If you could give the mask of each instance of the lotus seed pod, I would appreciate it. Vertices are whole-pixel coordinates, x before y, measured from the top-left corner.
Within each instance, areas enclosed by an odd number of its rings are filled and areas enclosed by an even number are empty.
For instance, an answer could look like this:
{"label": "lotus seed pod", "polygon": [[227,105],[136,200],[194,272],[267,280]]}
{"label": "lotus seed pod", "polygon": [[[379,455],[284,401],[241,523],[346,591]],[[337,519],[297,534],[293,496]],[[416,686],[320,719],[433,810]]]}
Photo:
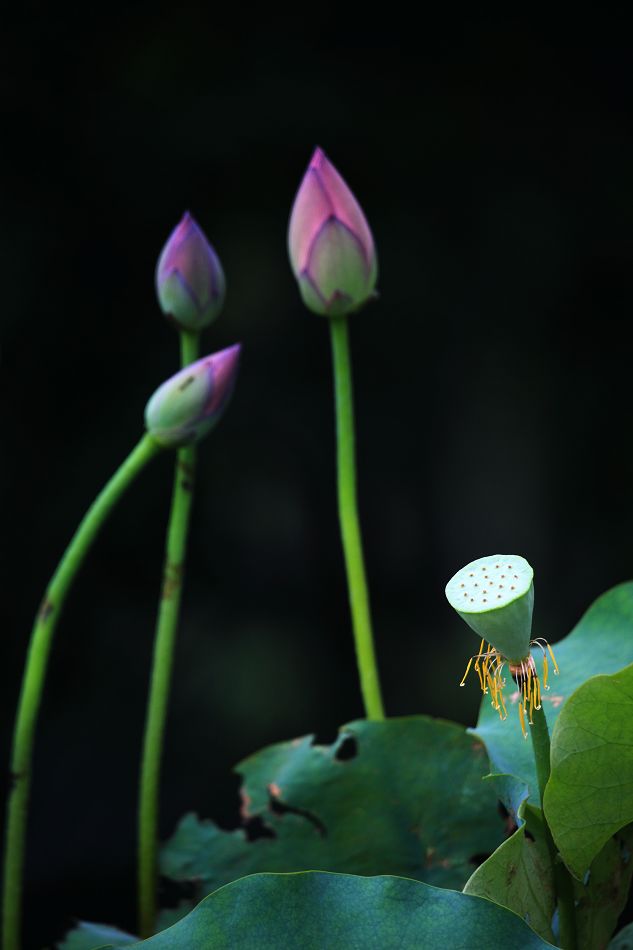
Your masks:
{"label": "lotus seed pod", "polygon": [[200,331],[216,318],[223,306],[225,293],[225,279],[221,264],[212,246],[192,216],[187,212],[170,236],[159,258],[156,271],[156,286],[158,299],[163,312],[181,328],[190,331]]}
{"label": "lotus seed pod", "polygon": [[146,428],[159,444],[167,448],[175,448],[198,441],[203,438],[220,419],[233,392],[238,368],[241,346],[236,345],[206,357],[184,368],[160,386],[147,403],[145,414]]}
{"label": "lotus seed pod", "polygon": [[295,199],[289,223],[288,243],[290,260],[305,305],[315,313],[334,317],[346,315],[358,309],[373,297],[377,276],[377,260],[373,238],[362,209],[344,180],[322,151],[316,148]]}
{"label": "lotus seed pod", "polygon": [[446,586],[446,595],[450,604],[474,631],[511,662],[519,662],[529,656],[534,596],[533,571],[529,563],[522,557],[515,555],[495,555],[477,559],[464,567],[453,576]]}

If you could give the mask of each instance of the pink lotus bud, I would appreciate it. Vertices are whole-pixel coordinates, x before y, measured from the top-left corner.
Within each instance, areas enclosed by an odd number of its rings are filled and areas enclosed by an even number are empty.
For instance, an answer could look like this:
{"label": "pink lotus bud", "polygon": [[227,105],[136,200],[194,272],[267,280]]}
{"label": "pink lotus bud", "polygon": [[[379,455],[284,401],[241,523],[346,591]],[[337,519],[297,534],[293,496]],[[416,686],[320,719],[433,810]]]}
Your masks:
{"label": "pink lotus bud", "polygon": [[377,277],[377,259],[372,235],[362,210],[346,183],[321,150],[316,148],[294,202],[289,224],[288,242],[291,266],[298,281],[304,304],[319,315],[341,316],[358,309],[373,296]]}
{"label": "pink lotus bud", "polygon": [[147,403],[145,417],[147,431],[164,447],[175,448],[198,441],[207,434],[222,416],[234,389],[241,349],[238,344],[206,357],[181,370],[160,386]]}
{"label": "pink lotus bud", "polygon": [[213,321],[222,308],[225,294],[225,278],[219,259],[205,235],[191,215],[187,212],[170,236],[159,258],[156,273],[156,287],[160,306],[166,316],[170,317],[183,329],[190,331],[199,331]]}

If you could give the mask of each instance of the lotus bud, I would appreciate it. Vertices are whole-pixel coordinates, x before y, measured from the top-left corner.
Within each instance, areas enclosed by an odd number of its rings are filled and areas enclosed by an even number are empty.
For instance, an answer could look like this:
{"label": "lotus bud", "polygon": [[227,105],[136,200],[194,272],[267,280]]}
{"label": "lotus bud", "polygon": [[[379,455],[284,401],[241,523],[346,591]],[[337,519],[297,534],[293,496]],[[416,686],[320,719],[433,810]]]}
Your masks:
{"label": "lotus bud", "polygon": [[233,392],[238,368],[241,348],[239,344],[198,360],[180,371],[160,386],[147,403],[145,414],[146,428],[159,444],[167,448],[177,448],[200,440],[211,430],[221,417]]}
{"label": "lotus bud", "polygon": [[316,313],[333,317],[343,316],[358,309],[374,296],[377,277],[377,259],[371,231],[361,208],[348,186],[320,148],[316,148],[296,197],[290,218],[288,240],[290,260],[305,305]]}
{"label": "lotus bud", "polygon": [[497,651],[510,660],[521,660],[529,655],[534,597],[533,570],[525,559],[516,555],[494,555],[475,560],[456,573],[446,586],[446,595],[450,604],[476,633],[495,647]]}
{"label": "lotus bud", "polygon": [[205,235],[191,215],[187,212],[170,236],[159,258],[156,271],[156,286],[159,303],[165,315],[176,323],[181,330],[200,331],[216,318],[223,306],[225,293],[225,278],[219,259]]}

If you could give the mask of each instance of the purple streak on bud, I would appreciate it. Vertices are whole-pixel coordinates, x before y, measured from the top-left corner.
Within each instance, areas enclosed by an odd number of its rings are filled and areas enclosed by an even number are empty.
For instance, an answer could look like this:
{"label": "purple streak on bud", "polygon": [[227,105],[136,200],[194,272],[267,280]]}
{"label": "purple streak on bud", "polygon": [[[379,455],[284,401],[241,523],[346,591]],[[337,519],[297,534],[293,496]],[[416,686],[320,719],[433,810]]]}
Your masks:
{"label": "purple streak on bud", "polygon": [[191,215],[187,211],[170,236],[159,258],[156,271],[156,289],[161,308],[166,315],[174,320],[179,327],[191,331],[201,330],[215,319],[223,306],[225,291],[225,278],[219,259],[205,235]]}
{"label": "purple streak on bud", "polygon": [[145,414],[145,421],[148,432],[164,447],[175,448],[198,441],[206,435],[220,419],[233,392],[239,364],[241,346],[237,344],[193,363],[173,376],[159,387],[147,403]]}
{"label": "purple streak on bud", "polygon": [[357,309],[373,296],[377,275],[377,260],[372,234],[362,210],[348,186],[320,148],[316,148],[294,202],[289,224],[288,242],[291,265],[307,307],[320,314],[339,316]]}

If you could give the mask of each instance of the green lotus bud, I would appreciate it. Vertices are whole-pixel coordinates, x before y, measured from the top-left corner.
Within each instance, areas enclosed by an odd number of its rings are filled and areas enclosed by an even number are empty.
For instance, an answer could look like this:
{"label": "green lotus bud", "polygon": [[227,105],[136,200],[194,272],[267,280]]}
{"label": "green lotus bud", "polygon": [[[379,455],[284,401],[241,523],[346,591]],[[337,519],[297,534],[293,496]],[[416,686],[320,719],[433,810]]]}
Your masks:
{"label": "green lotus bud", "polygon": [[294,202],[289,224],[288,241],[290,261],[306,306],[317,314],[338,317],[354,312],[375,296],[378,267],[375,247],[371,231],[361,207],[342,177],[320,148],[316,148]]}
{"label": "green lotus bud", "polygon": [[170,236],[160,256],[156,271],[156,286],[159,303],[164,313],[173,320],[178,327],[190,331],[199,331],[213,321],[222,309],[225,293],[225,279],[221,264],[214,249],[193,217],[187,212]]}
{"label": "green lotus bud", "polygon": [[159,387],[150,399],[145,410],[146,428],[159,444],[168,448],[175,448],[198,441],[205,436],[221,417],[233,392],[240,356],[240,345],[236,345],[201,359],[178,372]]}
{"label": "green lotus bud", "polygon": [[519,662],[529,655],[534,597],[533,570],[525,559],[516,555],[495,555],[480,558],[468,564],[454,575],[446,586],[446,596],[451,605],[475,632],[511,662]]}

